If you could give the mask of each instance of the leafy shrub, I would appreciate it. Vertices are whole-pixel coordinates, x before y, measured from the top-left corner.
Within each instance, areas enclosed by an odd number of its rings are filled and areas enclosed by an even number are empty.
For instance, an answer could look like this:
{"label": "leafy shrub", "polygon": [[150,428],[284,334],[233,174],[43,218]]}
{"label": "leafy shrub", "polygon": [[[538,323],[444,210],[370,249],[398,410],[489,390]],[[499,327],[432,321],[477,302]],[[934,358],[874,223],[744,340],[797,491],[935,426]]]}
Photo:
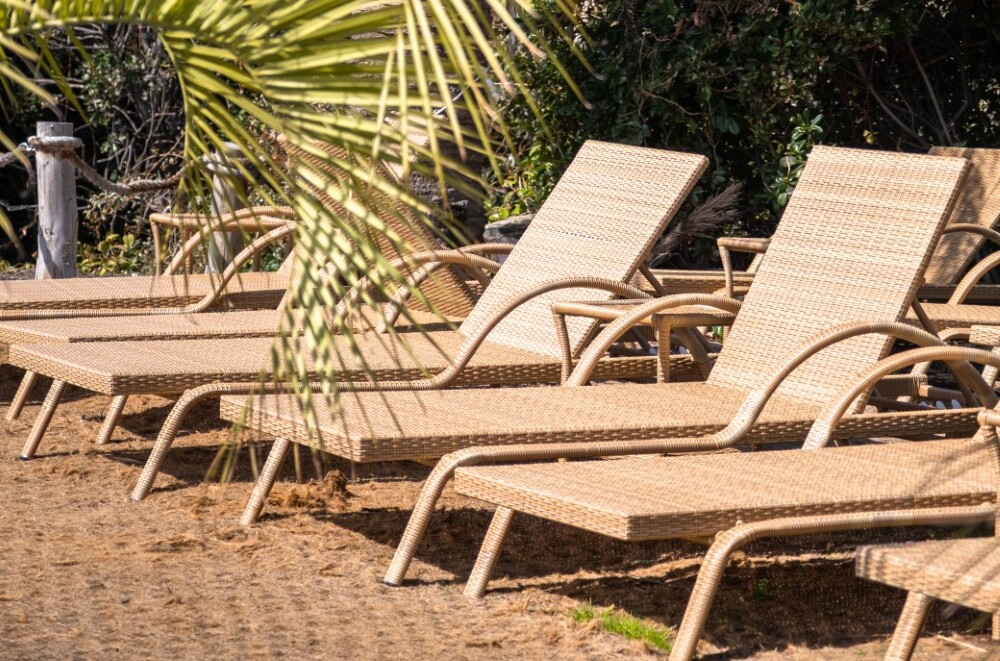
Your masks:
{"label": "leafy shrub", "polygon": [[761,0],[598,0],[579,4],[579,27],[568,24],[592,71],[562,48],[557,50],[589,104],[585,107],[563,81],[550,60],[534,60],[520,51],[511,53],[546,122],[541,125],[520,95],[503,100],[514,146],[496,183],[499,187],[489,209],[491,219],[536,210],[583,140],[596,139],[696,152],[710,157],[713,167],[693,195],[696,202],[735,179],[744,182],[749,201],[740,221],[725,232],[769,234],[795,183],[804,155],[820,137],[832,144],[923,151],[935,144],[996,145],[1000,136],[1000,5],[983,0],[961,0],[945,3],[934,0],[812,0],[808,2]]}

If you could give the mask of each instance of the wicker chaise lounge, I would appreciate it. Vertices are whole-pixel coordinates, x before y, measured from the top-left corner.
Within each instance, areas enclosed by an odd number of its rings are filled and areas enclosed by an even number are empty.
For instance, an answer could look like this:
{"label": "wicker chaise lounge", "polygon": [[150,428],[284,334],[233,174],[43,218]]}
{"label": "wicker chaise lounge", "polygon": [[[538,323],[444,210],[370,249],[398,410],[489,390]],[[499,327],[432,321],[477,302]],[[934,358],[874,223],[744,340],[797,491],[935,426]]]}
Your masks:
{"label": "wicker chaise lounge", "polygon": [[[253,308],[273,308],[285,293],[287,286],[287,268],[278,273],[258,272],[233,273],[228,279],[221,274],[180,274],[185,258],[201,240],[201,235],[192,238],[173,262],[164,276],[125,276],[94,278],[75,278],[44,280],[14,280],[0,282],[0,320],[95,314],[111,309],[139,311],[150,308],[181,308],[187,306]],[[286,235],[280,231],[281,224],[292,221],[279,215],[280,209],[265,207],[245,210],[219,219],[214,226],[225,229],[268,230],[273,235],[261,243],[277,240]],[[241,260],[253,256],[251,252],[240,256]]]}
{"label": "wicker chaise lounge", "polygon": [[[1000,612],[1000,538],[985,538],[930,541],[897,545],[868,546],[859,548],[856,555],[856,574],[860,577],[908,590],[908,596],[885,657],[886,661],[905,661],[911,658],[930,606],[936,600],[951,602],[993,614]],[[1000,417],[995,416],[988,423],[994,426],[1000,423]]]}
{"label": "wicker chaise lounge", "polygon": [[[922,300],[947,301],[951,303],[976,302],[994,302],[1000,299],[1000,287],[976,285],[980,277],[975,277],[967,287],[958,287],[981,247],[988,241],[1000,246],[1000,235],[994,229],[1000,220],[1000,149],[953,147],[934,147],[928,152],[932,155],[966,158],[972,165],[945,232],[936,249],[925,274],[925,282],[917,296]],[[731,294],[747,290],[767,249],[769,239],[735,237],[722,237],[718,241],[723,270],[684,270],[650,269],[662,293],[711,293],[729,286]],[[730,252],[747,252],[755,255],[747,271],[732,271]],[[636,279],[636,286],[649,288],[645,281]]]}
{"label": "wicker chaise lounge", "polygon": [[[919,279],[952,206],[955,187],[961,182],[966,162],[960,159],[895,154],[824,147],[813,151],[770,248],[707,381],[699,383],[617,384],[585,387],[591,368],[632,319],[669,309],[684,297],[664,297],[611,324],[588,347],[566,387],[366,393],[343,396],[338,414],[318,409],[318,431],[305,426],[293,397],[277,395],[251,398],[223,398],[222,416],[278,437],[243,519],[246,523],[255,520],[290,442],[308,443],[356,462],[432,458],[474,445],[548,444],[571,440],[596,442],[697,436],[722,430],[735,420],[731,443],[802,440],[824,404],[860,370],[872,365],[889,350],[892,335],[919,342],[931,336],[900,322],[915,293]],[[841,429],[843,437],[921,433],[930,423],[943,430],[972,432],[976,410],[913,411],[891,414],[866,414],[860,401]],[[440,492],[454,465],[442,461],[430,478],[398,556],[393,581],[400,580]],[[896,244],[879,240],[889,234],[903,238]]]}
{"label": "wicker chaise lounge", "polygon": [[[1000,366],[1000,356],[970,349],[934,345],[890,357],[859,377],[856,384],[841,392],[822,413],[801,450],[592,460],[567,462],[469,466],[456,470],[455,491],[498,506],[465,591],[468,596],[482,597],[515,512],[529,514],[621,540],[682,539],[705,541],[709,546],[671,651],[671,659],[691,659],[730,554],[757,539],[884,527],[967,524],[993,521],[996,516],[996,487],[1000,461],[1000,446],[993,424],[998,418],[980,418],[984,425],[972,440],[936,440],[826,448],[844,412],[881,377],[914,362],[932,359],[981,362],[994,367]],[[522,460],[701,451],[719,448],[719,436],[662,441],[605,443],[603,449],[572,442],[543,456],[538,447],[520,446],[505,456],[509,462],[518,453]],[[975,389],[985,395],[992,393],[981,379]]]}
{"label": "wicker chaise lounge", "polygon": [[[521,239],[458,331],[388,335],[370,333],[354,337],[361,346],[360,356],[344,367],[343,380],[365,381],[364,364],[380,379],[420,379],[428,373],[445,372],[438,382],[460,384],[558,382],[561,377],[561,354],[549,307],[553,301],[643,294],[623,283],[629,280],[708,163],[702,156],[594,142],[586,143],[537,216],[530,231]],[[56,379],[22,453],[25,458],[32,456],[66,382],[120,398],[137,393],[187,393],[172,411],[145,473],[147,490],[182,418],[192,403],[210,395],[253,391],[270,362],[271,340],[252,339],[11,346],[8,362]],[[654,356],[617,358],[602,362],[601,372],[614,377],[646,376],[656,372]],[[582,346],[594,323],[576,318],[570,330],[574,347]],[[678,356],[677,369],[691,363],[690,356]],[[341,353],[348,361],[350,354],[344,342]],[[231,382],[218,388],[207,384]]]}

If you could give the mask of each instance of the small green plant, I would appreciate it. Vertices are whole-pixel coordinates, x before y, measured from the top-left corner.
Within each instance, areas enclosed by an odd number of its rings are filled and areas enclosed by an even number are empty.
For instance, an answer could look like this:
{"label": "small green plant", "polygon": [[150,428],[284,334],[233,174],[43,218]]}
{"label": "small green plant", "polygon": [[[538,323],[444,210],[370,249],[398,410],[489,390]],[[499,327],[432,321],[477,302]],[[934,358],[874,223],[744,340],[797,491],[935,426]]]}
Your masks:
{"label": "small green plant", "polygon": [[136,235],[128,233],[123,236],[116,233],[109,233],[95,246],[80,243],[78,249],[80,270],[86,273],[91,273],[99,275],[132,273],[140,270],[142,263],[142,245],[137,239]]}
{"label": "small green plant", "polygon": [[670,651],[671,647],[672,631],[649,624],[636,617],[624,612],[616,612],[613,608],[597,609],[590,603],[573,609],[570,613],[570,617],[574,622],[583,623],[598,621],[602,630],[620,635],[630,640],[638,640],[646,643],[649,647],[664,651]]}

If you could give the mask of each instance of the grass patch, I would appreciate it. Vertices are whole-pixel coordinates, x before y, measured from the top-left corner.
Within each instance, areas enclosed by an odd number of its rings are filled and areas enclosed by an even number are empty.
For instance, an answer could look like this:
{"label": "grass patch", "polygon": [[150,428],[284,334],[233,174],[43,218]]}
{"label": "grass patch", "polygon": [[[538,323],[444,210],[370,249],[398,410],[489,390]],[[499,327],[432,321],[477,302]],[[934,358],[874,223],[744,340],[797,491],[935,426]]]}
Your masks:
{"label": "grass patch", "polygon": [[593,605],[587,604],[575,608],[570,612],[570,616],[573,621],[580,623],[599,622],[600,628],[606,631],[620,635],[628,639],[642,641],[652,648],[664,651],[670,651],[672,644],[672,631],[647,623],[636,617],[624,612],[616,612],[613,608],[597,609]]}

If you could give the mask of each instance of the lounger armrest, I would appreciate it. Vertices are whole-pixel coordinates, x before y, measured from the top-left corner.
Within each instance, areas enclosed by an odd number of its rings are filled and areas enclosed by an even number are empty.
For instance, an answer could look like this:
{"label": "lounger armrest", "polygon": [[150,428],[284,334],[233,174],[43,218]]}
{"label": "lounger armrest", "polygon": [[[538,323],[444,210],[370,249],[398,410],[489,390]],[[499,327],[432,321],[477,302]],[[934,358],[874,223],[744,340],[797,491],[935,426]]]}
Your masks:
{"label": "lounger armrest", "polygon": [[1000,246],[1000,233],[993,229],[972,223],[956,223],[948,225],[941,234],[964,233],[978,234],[995,245]]}
{"label": "lounger armrest", "polygon": [[948,304],[959,304],[963,303],[973,288],[985,274],[992,270],[1000,264],[1000,251],[991,254],[986,257],[972,266],[966,274],[955,287],[953,292],[948,300]]}
{"label": "lounger armrest", "polygon": [[[388,266],[389,270],[397,274],[402,283],[390,299],[384,315],[384,320],[380,323],[379,332],[384,332],[395,323],[405,305],[406,301],[416,293],[419,298],[419,285],[437,269],[444,265],[449,264],[469,267],[471,271],[484,286],[489,283],[486,273],[494,273],[500,268],[500,264],[479,254],[476,246],[471,249],[431,250],[416,253],[391,261]],[[336,319],[346,320],[359,304],[373,305],[375,301],[370,294],[375,282],[366,276],[346,293],[336,307]],[[326,272],[323,277],[324,285],[335,273]],[[405,278],[401,277],[403,269],[412,270]]]}
{"label": "lounger armrest", "polygon": [[975,363],[1000,370],[1000,354],[972,348],[947,345],[943,344],[923,346],[889,356],[859,375],[856,382],[837,395],[832,402],[822,410],[813,425],[803,447],[809,449],[825,447],[832,439],[838,425],[854,402],[882,378],[910,365],[933,361],[944,361],[955,373],[955,367],[967,368],[979,381],[973,386],[975,394],[986,407],[996,407],[997,398],[989,386],[969,364]]}
{"label": "lounger armrest", "polygon": [[[720,237],[717,242],[724,273],[725,283],[725,294],[731,298],[735,297],[734,282],[734,275],[731,256],[731,252],[748,252],[763,256],[769,245],[771,239],[763,238],[739,237]],[[758,263],[756,257],[753,265]]]}
{"label": "lounger armrest", "polygon": [[589,380],[600,360],[615,342],[626,332],[640,323],[649,316],[665,312],[672,308],[689,305],[702,305],[737,314],[742,304],[733,298],[709,294],[678,294],[652,299],[609,323],[590,343],[582,355],[576,367],[565,381],[566,386],[584,386]]}
{"label": "lounger armrest", "polygon": [[294,220],[281,216],[274,216],[255,212],[262,212],[272,207],[258,207],[252,215],[248,209],[240,210],[246,214],[228,214],[221,217],[191,216],[205,223],[194,235],[188,238],[164,271],[165,276],[175,274],[188,260],[193,252],[204,243],[214,232],[240,230],[252,231],[269,230],[278,228]]}
{"label": "lounger armrest", "polygon": [[718,237],[717,244],[720,249],[725,249],[732,252],[742,252],[758,254],[762,254],[766,252],[770,242],[770,238],[738,237]]}

